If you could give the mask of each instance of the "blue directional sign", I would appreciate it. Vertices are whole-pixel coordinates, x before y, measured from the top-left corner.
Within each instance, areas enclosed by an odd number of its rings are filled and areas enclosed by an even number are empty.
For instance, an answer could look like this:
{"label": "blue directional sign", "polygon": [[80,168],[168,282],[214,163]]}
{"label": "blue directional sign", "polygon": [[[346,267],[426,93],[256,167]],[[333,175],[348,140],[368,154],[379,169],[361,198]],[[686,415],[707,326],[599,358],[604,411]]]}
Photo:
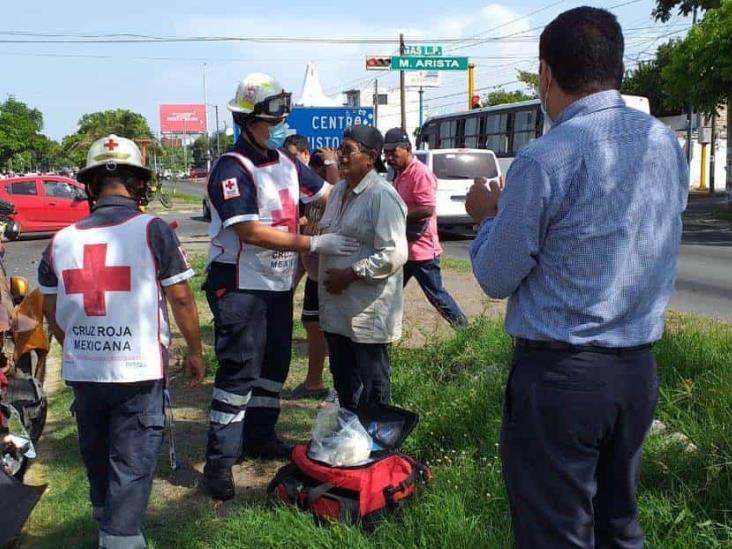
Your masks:
{"label": "blue directional sign", "polygon": [[[340,146],[345,128],[354,125],[362,124],[373,127],[374,121],[373,107],[295,107],[286,120],[291,132],[305,136],[308,140],[311,152],[324,147],[336,148]],[[234,136],[237,141],[240,134],[240,128],[234,122]]]}
{"label": "blue directional sign", "polygon": [[362,124],[373,127],[374,121],[373,107],[295,107],[286,120],[289,127],[307,138],[312,152],[322,147],[337,148],[341,144],[344,130],[349,126]]}

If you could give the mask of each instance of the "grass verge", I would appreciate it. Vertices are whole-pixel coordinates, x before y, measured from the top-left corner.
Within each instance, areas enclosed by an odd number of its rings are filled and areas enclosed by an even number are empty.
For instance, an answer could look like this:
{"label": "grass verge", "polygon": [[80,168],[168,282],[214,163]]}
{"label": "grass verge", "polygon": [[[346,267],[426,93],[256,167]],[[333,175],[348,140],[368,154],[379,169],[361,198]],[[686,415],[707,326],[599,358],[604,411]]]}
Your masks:
{"label": "grass verge", "polygon": [[[402,547],[501,548],[510,546],[510,524],[498,457],[498,438],[505,377],[512,346],[499,321],[479,318],[467,330],[419,349],[394,348],[393,357],[394,403],[419,413],[422,421],[403,449],[433,467],[434,482],[405,505],[401,514],[383,523],[369,536],[356,528],[340,525],[318,528],[307,513],[265,506],[260,493],[242,494],[227,506],[217,507],[195,491],[176,501],[154,495],[146,521],[146,534],[153,547],[217,548],[232,547]],[[698,447],[694,452],[663,437],[651,436],[646,447],[639,498],[642,523],[647,535],[647,545],[652,548],[729,547],[732,542],[732,516],[729,504],[732,482],[732,332],[729,326],[692,316],[671,315],[666,334],[655,350],[662,384],[657,415],[671,431],[684,433]],[[75,443],[75,427],[67,411],[71,395],[64,389],[52,399],[41,468],[50,488],[32,517],[26,545],[34,547],[82,546],[91,546],[96,536],[86,497],[86,483]],[[282,410],[281,425],[304,436],[315,413],[313,409],[292,408]]]}
{"label": "grass verge", "polygon": [[443,270],[452,272],[465,273],[472,273],[472,267],[470,261],[443,256],[440,259],[440,266]]}
{"label": "grass verge", "polygon": [[712,211],[712,218],[719,220],[732,222],[732,211],[725,209],[719,208]]}

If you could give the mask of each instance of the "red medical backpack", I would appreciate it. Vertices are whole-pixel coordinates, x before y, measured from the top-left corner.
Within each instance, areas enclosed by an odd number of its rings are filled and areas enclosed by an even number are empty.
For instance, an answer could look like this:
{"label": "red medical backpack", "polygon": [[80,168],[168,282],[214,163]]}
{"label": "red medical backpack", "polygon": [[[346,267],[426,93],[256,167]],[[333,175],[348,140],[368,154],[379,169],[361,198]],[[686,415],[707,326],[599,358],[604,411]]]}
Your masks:
{"label": "red medical backpack", "polygon": [[413,494],[418,482],[427,482],[431,477],[430,468],[395,450],[417,424],[416,414],[385,405],[375,405],[359,412],[359,417],[368,431],[370,425],[398,426],[398,436],[393,436],[394,428],[390,430],[390,441],[379,437],[377,433],[371,433],[381,450],[372,453],[372,461],[364,465],[347,467],[336,467],[308,458],[307,445],[299,445],[294,448],[291,463],[280,469],[270,483],[267,492],[271,499],[312,512],[316,519],[323,522],[337,521],[362,524],[368,529],[378,517],[397,509],[400,502]]}

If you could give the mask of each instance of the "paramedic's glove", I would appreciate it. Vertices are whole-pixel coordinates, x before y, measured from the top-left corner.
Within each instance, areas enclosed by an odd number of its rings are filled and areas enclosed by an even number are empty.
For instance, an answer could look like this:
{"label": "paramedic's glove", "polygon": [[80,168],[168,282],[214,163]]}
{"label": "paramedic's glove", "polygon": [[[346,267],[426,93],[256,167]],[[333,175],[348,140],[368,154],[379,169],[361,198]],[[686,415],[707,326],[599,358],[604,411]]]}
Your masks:
{"label": "paramedic's glove", "polygon": [[342,256],[349,255],[354,252],[359,248],[359,242],[352,238],[343,236],[336,234],[329,233],[324,235],[312,236],[310,243],[310,252],[327,255],[340,255]]}

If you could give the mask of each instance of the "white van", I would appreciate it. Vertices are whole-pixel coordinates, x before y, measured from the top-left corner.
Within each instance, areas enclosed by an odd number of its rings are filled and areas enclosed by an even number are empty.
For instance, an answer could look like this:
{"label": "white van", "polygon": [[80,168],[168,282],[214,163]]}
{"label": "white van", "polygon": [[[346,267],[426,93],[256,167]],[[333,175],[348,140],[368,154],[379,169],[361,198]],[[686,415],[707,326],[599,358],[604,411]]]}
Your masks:
{"label": "white van", "polygon": [[488,184],[492,181],[500,182],[502,176],[496,156],[492,150],[459,148],[455,149],[418,150],[414,152],[415,156],[429,168],[437,178],[438,184],[436,201],[437,217],[438,226],[442,228],[463,227],[473,227],[473,221],[465,210],[465,202],[466,196],[476,177],[485,177]]}

